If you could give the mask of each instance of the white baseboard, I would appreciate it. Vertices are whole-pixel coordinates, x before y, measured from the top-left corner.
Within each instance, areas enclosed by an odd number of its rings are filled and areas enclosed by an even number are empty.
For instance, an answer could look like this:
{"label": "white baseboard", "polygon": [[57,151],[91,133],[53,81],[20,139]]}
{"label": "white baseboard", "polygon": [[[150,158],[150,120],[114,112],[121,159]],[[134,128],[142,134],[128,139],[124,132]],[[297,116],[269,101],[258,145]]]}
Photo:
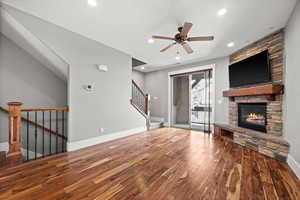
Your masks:
{"label": "white baseboard", "polygon": [[106,142],[132,135],[140,133],[147,131],[147,127],[145,126],[146,127],[142,127],[119,132],[113,133],[106,135],[101,136],[88,139],[75,142],[68,142],[67,145],[67,150],[70,151],[74,151],[83,148]]}
{"label": "white baseboard", "polygon": [[164,122],[163,125],[165,127],[170,127],[170,124],[168,122]]}
{"label": "white baseboard", "polygon": [[288,155],[288,159],[287,162],[288,164],[294,172],[298,178],[299,180],[300,178],[300,164],[290,155]]}
{"label": "white baseboard", "polygon": [[3,142],[5,143],[0,143],[0,152],[3,151],[4,151],[8,152],[9,148],[8,142]]}

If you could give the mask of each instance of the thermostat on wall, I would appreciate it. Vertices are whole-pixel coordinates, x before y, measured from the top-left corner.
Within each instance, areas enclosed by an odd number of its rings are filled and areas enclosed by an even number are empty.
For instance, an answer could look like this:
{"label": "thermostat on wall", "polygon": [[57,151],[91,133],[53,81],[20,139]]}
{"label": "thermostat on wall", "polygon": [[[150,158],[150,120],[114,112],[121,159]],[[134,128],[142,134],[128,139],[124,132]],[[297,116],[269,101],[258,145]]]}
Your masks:
{"label": "thermostat on wall", "polygon": [[96,65],[99,71],[106,72],[108,71],[108,66],[106,65],[97,65],[99,64]]}

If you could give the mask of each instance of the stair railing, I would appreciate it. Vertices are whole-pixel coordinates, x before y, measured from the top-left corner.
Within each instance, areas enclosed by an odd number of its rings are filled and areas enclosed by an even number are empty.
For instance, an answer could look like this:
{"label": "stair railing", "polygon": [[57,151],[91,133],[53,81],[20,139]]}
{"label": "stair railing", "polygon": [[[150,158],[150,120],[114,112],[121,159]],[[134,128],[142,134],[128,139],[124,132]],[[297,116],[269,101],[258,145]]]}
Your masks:
{"label": "stair railing", "polygon": [[7,154],[7,158],[8,164],[13,165],[22,162],[59,153],[66,151],[66,146],[68,138],[67,135],[67,125],[66,121],[67,117],[68,107],[54,108],[44,108],[22,109],[22,103],[18,102],[8,102],[9,110],[0,107],[0,111],[4,112],[9,114],[9,150]]}
{"label": "stair railing", "polygon": [[145,94],[142,90],[134,80],[132,80],[132,93],[131,104],[146,118],[147,122],[147,129],[149,129],[150,125],[150,96],[149,94]]}

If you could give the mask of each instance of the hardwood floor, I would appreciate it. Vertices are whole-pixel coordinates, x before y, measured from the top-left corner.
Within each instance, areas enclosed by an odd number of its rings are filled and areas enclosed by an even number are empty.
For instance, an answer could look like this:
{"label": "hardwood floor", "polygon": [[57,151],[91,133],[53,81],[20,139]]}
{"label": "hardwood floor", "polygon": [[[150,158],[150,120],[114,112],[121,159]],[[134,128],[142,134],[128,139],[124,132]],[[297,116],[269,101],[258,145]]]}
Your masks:
{"label": "hardwood floor", "polygon": [[98,145],[74,152],[62,154],[31,162],[12,168],[0,169],[0,200],[60,200],[64,199],[80,200],[84,199],[107,200],[185,200],[214,199],[218,200],[229,199],[300,199],[300,185],[299,181],[287,165],[225,140],[219,139],[200,132],[171,128],[162,128],[103,144]]}

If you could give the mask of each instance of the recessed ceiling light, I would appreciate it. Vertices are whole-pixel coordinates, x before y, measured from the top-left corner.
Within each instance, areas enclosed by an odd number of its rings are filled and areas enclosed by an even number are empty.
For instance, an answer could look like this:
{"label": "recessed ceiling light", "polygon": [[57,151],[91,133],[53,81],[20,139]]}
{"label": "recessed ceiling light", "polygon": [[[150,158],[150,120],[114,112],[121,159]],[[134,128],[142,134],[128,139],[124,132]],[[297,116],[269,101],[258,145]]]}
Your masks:
{"label": "recessed ceiling light", "polygon": [[142,66],[141,69],[142,70],[144,70],[146,68]]}
{"label": "recessed ceiling light", "polygon": [[223,8],[218,11],[218,16],[223,16],[227,13],[227,9],[225,8]]}
{"label": "recessed ceiling light", "polygon": [[148,38],[148,43],[151,44],[155,43],[154,42],[154,39],[150,38],[149,40]]}
{"label": "recessed ceiling light", "polygon": [[96,7],[98,4],[97,0],[88,0],[88,4],[93,7]]}
{"label": "recessed ceiling light", "polygon": [[175,58],[176,60],[180,60],[182,58],[180,56],[176,56]]}
{"label": "recessed ceiling light", "polygon": [[226,45],[229,47],[233,47],[235,45],[234,42],[231,42]]}

